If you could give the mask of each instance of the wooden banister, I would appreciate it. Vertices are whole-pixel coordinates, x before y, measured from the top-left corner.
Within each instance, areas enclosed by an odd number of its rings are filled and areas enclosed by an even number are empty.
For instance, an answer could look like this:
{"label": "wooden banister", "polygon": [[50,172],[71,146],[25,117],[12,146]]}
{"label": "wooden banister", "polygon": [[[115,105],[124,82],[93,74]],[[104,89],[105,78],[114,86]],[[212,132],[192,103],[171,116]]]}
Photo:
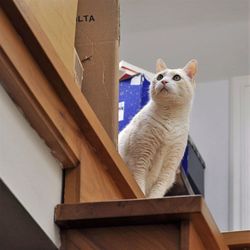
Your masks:
{"label": "wooden banister", "polygon": [[79,130],[75,122],[73,121],[64,105],[51,87],[49,82],[43,74],[35,61],[28,51],[23,45],[18,36],[1,9],[0,29],[1,33],[0,40],[1,47],[0,52],[1,57],[0,61],[1,65],[0,69],[1,75],[1,82],[10,95],[23,110],[25,115],[32,125],[46,142],[51,149],[52,153],[57,157],[64,167],[70,167],[78,165],[80,156],[78,144],[79,144]]}
{"label": "wooden banister", "polygon": [[77,167],[71,170],[67,170],[65,174],[65,202],[91,201],[130,198],[142,198],[143,194],[126,166],[119,155],[114,145],[74,81],[73,77],[61,61],[47,37],[32,13],[28,12],[28,5],[25,5],[25,1],[1,1],[0,27],[1,31],[0,41],[1,47],[1,80],[3,85],[14,100],[22,109],[28,120],[50,147],[53,152],[65,167]]}

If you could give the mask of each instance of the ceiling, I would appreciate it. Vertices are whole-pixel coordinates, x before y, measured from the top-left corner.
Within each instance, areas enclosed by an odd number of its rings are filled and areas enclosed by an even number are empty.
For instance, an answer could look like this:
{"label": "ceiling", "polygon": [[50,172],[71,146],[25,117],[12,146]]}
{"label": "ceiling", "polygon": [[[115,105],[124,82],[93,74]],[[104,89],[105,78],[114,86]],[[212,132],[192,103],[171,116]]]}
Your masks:
{"label": "ceiling", "polygon": [[199,62],[199,81],[205,81],[227,79],[240,75],[249,74],[249,66],[250,50],[249,45],[250,15],[249,0],[214,0],[210,1],[192,0],[177,0],[173,1],[167,0],[121,0],[121,59],[153,72],[155,61],[159,56],[165,59],[170,68],[179,67],[183,66],[189,59],[196,58]]}

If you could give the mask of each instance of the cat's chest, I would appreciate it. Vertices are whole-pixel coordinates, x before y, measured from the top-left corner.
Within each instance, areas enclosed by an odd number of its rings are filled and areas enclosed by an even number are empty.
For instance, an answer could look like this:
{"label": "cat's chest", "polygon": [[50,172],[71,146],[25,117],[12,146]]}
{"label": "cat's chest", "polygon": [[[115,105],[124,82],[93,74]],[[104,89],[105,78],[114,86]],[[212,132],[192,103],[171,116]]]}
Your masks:
{"label": "cat's chest", "polygon": [[147,124],[148,128],[148,135],[151,136],[155,136],[160,143],[161,141],[162,147],[167,147],[171,146],[176,143],[179,143],[186,139],[186,137],[188,133],[188,125],[186,124],[171,123],[169,122],[167,123],[163,121],[151,121]]}

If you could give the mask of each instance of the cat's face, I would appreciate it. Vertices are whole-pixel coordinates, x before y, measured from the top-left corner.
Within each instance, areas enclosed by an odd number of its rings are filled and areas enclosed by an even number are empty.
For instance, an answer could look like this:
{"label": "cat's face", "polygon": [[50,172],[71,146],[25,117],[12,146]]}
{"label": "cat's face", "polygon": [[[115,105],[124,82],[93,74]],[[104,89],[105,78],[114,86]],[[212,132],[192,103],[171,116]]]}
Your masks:
{"label": "cat's face", "polygon": [[177,105],[184,105],[192,100],[194,92],[195,86],[194,77],[196,73],[197,69],[197,60],[190,60],[184,68],[180,69],[168,69],[165,63],[160,59],[158,59],[156,67],[157,68],[157,72],[152,81],[150,88],[150,93],[151,97],[154,101],[163,105],[172,105],[170,104]]}

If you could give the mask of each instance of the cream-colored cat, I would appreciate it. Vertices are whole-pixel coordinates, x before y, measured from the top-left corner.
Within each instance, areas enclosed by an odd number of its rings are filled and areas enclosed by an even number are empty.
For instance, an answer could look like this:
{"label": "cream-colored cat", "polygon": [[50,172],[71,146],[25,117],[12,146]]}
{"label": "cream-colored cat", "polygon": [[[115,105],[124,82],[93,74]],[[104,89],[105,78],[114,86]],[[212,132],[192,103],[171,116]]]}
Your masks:
{"label": "cream-colored cat", "polygon": [[187,142],[189,127],[189,117],[191,109],[195,86],[194,78],[197,68],[197,60],[192,60],[182,69],[168,69],[165,63],[159,58],[156,65],[157,73],[153,79],[150,86],[150,101],[144,107],[119,134],[119,152],[131,171],[133,175],[146,197],[154,198],[163,196],[175,182],[176,172],[182,159]]}

